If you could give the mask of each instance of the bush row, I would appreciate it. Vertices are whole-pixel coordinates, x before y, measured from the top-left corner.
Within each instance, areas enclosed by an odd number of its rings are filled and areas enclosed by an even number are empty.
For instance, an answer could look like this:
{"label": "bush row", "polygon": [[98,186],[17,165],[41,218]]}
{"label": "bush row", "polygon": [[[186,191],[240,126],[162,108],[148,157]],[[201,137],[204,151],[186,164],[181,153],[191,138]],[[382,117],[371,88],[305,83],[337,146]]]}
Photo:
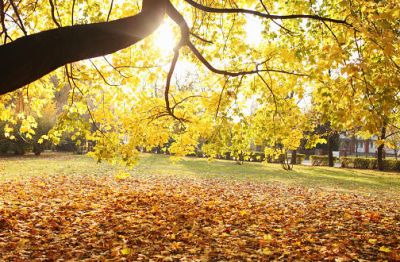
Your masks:
{"label": "bush row", "polygon": [[[245,161],[261,162],[265,160],[269,163],[281,163],[285,160],[285,156],[284,154],[280,154],[276,157],[268,156],[266,159],[265,154],[266,153],[258,152],[253,152],[249,156],[245,158]],[[227,152],[216,158],[230,160],[234,160],[231,152]],[[296,157],[296,164],[300,164],[304,161],[306,156],[303,154],[297,154]],[[204,157],[205,153],[201,150],[196,150],[194,154],[198,157]]]}
{"label": "bush row", "polygon": [[[377,159],[375,158],[367,158],[347,157],[341,157],[340,159],[340,163],[342,167],[352,168],[367,169],[377,169]],[[387,170],[400,171],[400,160],[388,159],[383,159],[383,165],[385,170]]]}
{"label": "bush row", "polygon": [[[329,157],[326,155],[310,155],[310,159],[312,167],[313,166],[328,166],[329,164]],[[333,156],[333,159],[334,163],[337,162],[337,157],[335,156]]]}
{"label": "bush row", "polygon": [[[280,154],[276,157],[270,156],[267,157],[267,162],[270,163],[283,163],[285,159],[285,154]],[[296,164],[301,164],[305,159],[305,154],[296,154]],[[287,156],[290,158],[290,155]]]}

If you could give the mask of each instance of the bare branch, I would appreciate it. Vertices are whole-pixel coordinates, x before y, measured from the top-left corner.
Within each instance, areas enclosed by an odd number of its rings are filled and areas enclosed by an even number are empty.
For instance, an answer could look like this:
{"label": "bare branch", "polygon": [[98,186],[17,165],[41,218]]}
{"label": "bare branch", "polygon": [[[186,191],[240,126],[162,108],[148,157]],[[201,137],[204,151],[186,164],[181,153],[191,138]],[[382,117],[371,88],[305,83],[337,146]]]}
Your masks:
{"label": "bare branch", "polygon": [[276,97],[272,89],[266,81],[259,72],[258,74],[257,72],[257,74],[264,84],[266,85],[270,92],[273,97],[275,106],[275,110],[274,119],[278,112],[278,108],[277,104]]}
{"label": "bare branch", "polygon": [[19,22],[19,26],[23,32],[26,37],[28,35],[21,18],[17,7],[13,1],[14,0],[10,0],[10,3],[13,8],[15,15],[16,15]]}
{"label": "bare branch", "polygon": [[175,116],[173,108],[171,108],[170,103],[169,97],[169,93],[172,75],[173,75],[179,56],[179,48],[181,47],[178,47],[174,49],[174,55],[173,59],[171,63],[170,70],[169,70],[166,82],[165,90],[164,95],[164,100],[165,98],[167,112],[174,118],[180,121],[181,121],[181,119]]}
{"label": "bare branch", "polygon": [[123,74],[122,73],[119,69],[118,71],[118,68],[113,65],[106,57],[107,56],[103,56],[104,60],[108,63],[108,65],[114,69],[120,76],[124,78],[128,78],[128,76],[126,76]]}
{"label": "bare branch", "polygon": [[101,72],[97,67],[95,63],[90,59],[91,60],[89,60],[99,74],[105,83],[110,86],[121,86],[117,84],[112,84],[107,81],[107,80]]}
{"label": "bare branch", "polygon": [[[271,19],[272,22],[278,26],[286,31],[291,35],[293,35],[293,32],[288,29],[284,27],[280,24],[278,23],[273,19]],[[264,9],[267,13],[269,16],[270,14],[267,8],[262,0],[260,0],[260,2]]]}
{"label": "bare branch", "polygon": [[191,32],[190,31],[190,35],[191,35],[200,40],[204,42],[209,44],[213,44],[213,42],[205,39]]}
{"label": "bare branch", "polygon": [[49,0],[49,2],[51,6],[51,13],[53,22],[60,28],[61,26],[59,22],[57,20],[55,16],[55,9],[54,4],[52,0]]}
{"label": "bare branch", "polygon": [[111,12],[112,12],[114,0],[111,0],[111,2],[109,10],[107,17],[107,20],[106,21],[108,22],[110,18]]}
{"label": "bare branch", "polygon": [[5,15],[6,9],[5,11],[4,1],[2,0],[0,0],[0,22],[2,27],[2,31],[0,35],[4,33],[4,43],[6,43],[7,39],[10,39],[12,42],[12,40],[9,35],[8,36],[7,29],[5,23]]}
{"label": "bare branch", "polygon": [[223,87],[221,91],[219,100],[216,112],[215,119],[218,117],[219,109],[222,99],[222,96],[224,91],[229,79],[229,77],[226,78],[228,79],[226,79]]}
{"label": "bare branch", "polygon": [[75,24],[74,23],[74,12],[76,1],[77,0],[73,0],[72,6],[71,17],[71,25]]}
{"label": "bare branch", "polygon": [[187,100],[188,100],[192,98],[197,98],[202,97],[204,96],[197,95],[194,95],[186,97],[185,98],[178,102],[176,102],[172,109],[174,110],[177,106],[183,103]]}
{"label": "bare branch", "polygon": [[211,71],[215,73],[234,77],[245,75],[256,74],[262,72],[272,72],[288,74],[305,77],[309,75],[307,75],[283,70],[271,69],[262,69],[258,70],[258,69],[250,71],[228,72],[230,71],[221,70],[214,68],[202,55],[196,48],[192,43],[187,43],[187,45],[200,61]]}

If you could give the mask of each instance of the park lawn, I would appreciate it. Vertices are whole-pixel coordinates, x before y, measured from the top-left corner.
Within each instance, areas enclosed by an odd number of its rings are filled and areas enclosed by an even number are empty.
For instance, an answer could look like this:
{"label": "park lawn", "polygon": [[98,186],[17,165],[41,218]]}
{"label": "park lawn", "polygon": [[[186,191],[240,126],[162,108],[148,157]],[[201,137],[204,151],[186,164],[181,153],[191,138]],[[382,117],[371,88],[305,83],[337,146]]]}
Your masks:
{"label": "park lawn", "polygon": [[[398,195],[398,175],[393,173],[379,173],[318,167],[296,166],[294,171],[283,171],[279,165],[264,166],[258,163],[246,163],[240,166],[228,161],[216,161],[208,163],[203,159],[185,158],[173,165],[167,156],[143,154],[141,163],[131,170],[106,163],[97,164],[92,158],[83,155],[57,154],[52,153],[37,157],[33,156],[0,158],[0,260],[9,261],[274,261],[321,261],[400,261],[400,217]],[[390,194],[377,195],[386,189]]]}
{"label": "park lawn", "polygon": [[376,170],[367,170],[321,167],[315,167],[303,165],[294,166],[294,170],[290,171],[283,170],[280,164],[270,164],[266,165],[261,163],[247,162],[242,165],[237,165],[234,161],[220,160],[208,162],[206,158],[184,157],[174,164],[168,155],[146,154],[141,154],[139,165],[129,170],[123,166],[113,165],[106,162],[97,163],[92,157],[84,155],[73,155],[69,153],[46,153],[41,156],[6,157],[0,158],[0,181],[18,176],[23,177],[32,175],[61,174],[80,174],[115,175],[119,170],[128,172],[134,176],[146,174],[173,175],[185,177],[221,179],[244,181],[267,182],[276,182],[315,188],[320,188],[339,193],[352,193],[378,195],[388,195],[396,198],[400,198],[400,173],[390,172],[380,172]]}

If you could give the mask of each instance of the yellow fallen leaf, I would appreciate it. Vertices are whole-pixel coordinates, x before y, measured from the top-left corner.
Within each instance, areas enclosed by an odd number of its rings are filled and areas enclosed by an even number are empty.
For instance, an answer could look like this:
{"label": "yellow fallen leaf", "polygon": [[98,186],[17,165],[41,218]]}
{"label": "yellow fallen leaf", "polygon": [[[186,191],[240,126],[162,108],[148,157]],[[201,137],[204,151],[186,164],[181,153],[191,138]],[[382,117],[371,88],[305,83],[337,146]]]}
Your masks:
{"label": "yellow fallen leaf", "polygon": [[27,239],[21,238],[18,243],[19,246],[25,246],[28,241],[29,243],[29,239]]}
{"label": "yellow fallen leaf", "polygon": [[265,241],[272,241],[272,236],[269,234],[265,234],[267,235],[263,235],[265,236],[263,237]]}
{"label": "yellow fallen leaf", "polygon": [[272,254],[272,250],[271,252],[268,248],[264,248],[262,252],[264,255],[271,255]]}
{"label": "yellow fallen leaf", "polygon": [[121,251],[123,255],[131,255],[132,253],[132,249],[128,248],[125,248]]}
{"label": "yellow fallen leaf", "polygon": [[130,176],[130,174],[122,171],[119,171],[115,176],[115,180],[117,181],[123,179],[125,179]]}
{"label": "yellow fallen leaf", "polygon": [[369,239],[369,241],[368,239],[369,243],[374,244],[377,242],[377,239]]}
{"label": "yellow fallen leaf", "polygon": [[388,253],[391,252],[390,248],[383,246],[381,246],[379,250],[379,251]]}

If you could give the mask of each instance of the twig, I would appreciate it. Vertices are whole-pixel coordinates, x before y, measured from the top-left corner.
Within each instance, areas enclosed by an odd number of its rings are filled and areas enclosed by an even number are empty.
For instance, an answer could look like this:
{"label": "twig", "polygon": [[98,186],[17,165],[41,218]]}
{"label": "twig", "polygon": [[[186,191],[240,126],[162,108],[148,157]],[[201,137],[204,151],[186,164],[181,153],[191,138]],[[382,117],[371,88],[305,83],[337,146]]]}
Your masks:
{"label": "twig", "polygon": [[51,6],[51,13],[53,22],[60,28],[61,26],[59,22],[57,20],[55,16],[55,8],[54,4],[52,0],[49,0],[49,2]]}

